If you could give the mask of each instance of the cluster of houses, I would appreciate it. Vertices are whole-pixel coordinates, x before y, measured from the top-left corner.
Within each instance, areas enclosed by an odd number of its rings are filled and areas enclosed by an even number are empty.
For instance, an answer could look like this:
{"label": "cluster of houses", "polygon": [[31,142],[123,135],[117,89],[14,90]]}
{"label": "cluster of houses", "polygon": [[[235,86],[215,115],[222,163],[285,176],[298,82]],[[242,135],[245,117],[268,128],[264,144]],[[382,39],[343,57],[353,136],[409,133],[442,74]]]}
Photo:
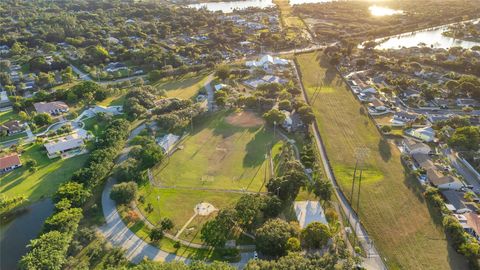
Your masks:
{"label": "cluster of houses", "polygon": [[[428,145],[410,138],[403,140],[401,148],[404,154],[408,156],[410,161],[409,163],[412,169],[420,172],[419,179],[422,184],[426,185],[430,185],[438,188],[441,193],[448,203],[446,205],[449,210],[452,211],[464,229],[478,240],[480,240],[480,220],[475,207],[472,203],[466,200],[464,194],[469,191],[470,186],[466,185],[455,176],[453,175],[449,166],[439,162],[437,156]],[[474,202],[479,202],[480,200],[474,196]]]}

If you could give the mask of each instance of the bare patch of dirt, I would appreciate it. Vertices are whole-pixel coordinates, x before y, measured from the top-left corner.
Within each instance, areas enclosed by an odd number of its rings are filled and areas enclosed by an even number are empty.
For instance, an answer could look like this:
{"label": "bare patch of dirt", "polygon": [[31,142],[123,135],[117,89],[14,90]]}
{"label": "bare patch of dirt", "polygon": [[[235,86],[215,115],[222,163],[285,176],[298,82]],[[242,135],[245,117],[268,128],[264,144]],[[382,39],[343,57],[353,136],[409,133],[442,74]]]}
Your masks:
{"label": "bare patch of dirt", "polygon": [[247,128],[254,127],[256,127],[264,124],[264,120],[256,115],[255,113],[246,111],[241,111],[243,112],[234,113],[230,115],[225,119],[228,124],[235,126]]}

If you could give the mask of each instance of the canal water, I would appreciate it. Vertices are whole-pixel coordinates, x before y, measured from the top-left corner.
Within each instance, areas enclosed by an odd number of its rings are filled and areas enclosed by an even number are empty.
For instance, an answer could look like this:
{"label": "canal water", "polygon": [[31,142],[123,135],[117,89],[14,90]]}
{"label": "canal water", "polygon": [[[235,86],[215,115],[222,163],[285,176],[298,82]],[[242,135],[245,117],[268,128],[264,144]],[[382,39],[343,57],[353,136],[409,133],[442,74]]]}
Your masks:
{"label": "canal water", "polygon": [[27,250],[26,246],[30,240],[36,238],[39,233],[42,229],[44,221],[53,213],[53,203],[49,198],[32,204],[23,209],[18,211],[13,215],[0,221],[0,269],[10,270],[17,269],[20,258],[25,254]]}
{"label": "canal water", "polygon": [[[448,29],[448,25],[440,26],[439,27],[411,32],[385,38],[382,38],[375,40],[377,43],[381,43],[375,48],[380,49],[398,49],[404,47],[427,46],[427,47],[447,49],[451,47],[456,47],[471,48],[474,46],[480,46],[480,42],[467,41],[453,38],[445,36],[441,33]],[[476,19],[478,20],[473,20],[474,23],[479,23],[480,20]]]}

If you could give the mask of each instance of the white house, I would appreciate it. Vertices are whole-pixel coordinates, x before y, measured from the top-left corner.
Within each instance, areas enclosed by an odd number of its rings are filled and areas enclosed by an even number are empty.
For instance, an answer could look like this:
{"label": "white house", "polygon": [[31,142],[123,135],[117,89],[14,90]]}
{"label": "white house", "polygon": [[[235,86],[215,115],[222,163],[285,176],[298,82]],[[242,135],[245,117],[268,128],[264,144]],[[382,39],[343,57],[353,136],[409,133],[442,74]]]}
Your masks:
{"label": "white house", "polygon": [[164,151],[164,152],[168,154],[172,149],[180,138],[181,137],[173,134],[168,134],[156,140],[159,145]]}
{"label": "white house", "polygon": [[228,86],[229,85],[223,84],[218,84],[214,86],[215,91],[218,91]]}
{"label": "white house", "polygon": [[83,148],[85,146],[83,138],[77,134],[72,134],[58,139],[56,139],[45,144],[44,145],[47,151],[48,157],[51,158],[57,157],[64,153],[74,150],[79,150]]}
{"label": "white house", "polygon": [[416,154],[421,154],[428,155],[431,151],[431,147],[426,144],[419,142],[409,138],[402,140],[403,147],[406,153],[411,155]]}
{"label": "white house", "polygon": [[283,123],[282,122],[282,127],[289,132],[292,130],[293,122],[293,121],[291,117],[291,113],[285,110],[280,111],[285,115],[286,118],[285,119]]}
{"label": "white house", "polygon": [[423,141],[426,142],[430,142],[434,141],[435,137],[435,131],[430,127],[422,127],[424,128],[410,129],[404,132],[410,136]]}
{"label": "white house", "polygon": [[319,201],[296,201],[294,204],[295,213],[300,226],[302,229],[314,222],[319,222],[328,225],[328,223],[323,210]]}
{"label": "white house", "polygon": [[246,62],[246,66],[252,68],[256,67],[260,67],[264,69],[269,69],[272,65],[275,66],[284,66],[289,65],[289,61],[288,60],[277,57],[273,57],[270,55],[265,55],[257,61],[248,61]]}
{"label": "white house", "polygon": [[412,114],[407,112],[399,111],[401,112],[396,112],[390,122],[391,122],[392,126],[403,126],[409,123],[411,123],[415,121],[418,117],[418,115],[416,114]]}

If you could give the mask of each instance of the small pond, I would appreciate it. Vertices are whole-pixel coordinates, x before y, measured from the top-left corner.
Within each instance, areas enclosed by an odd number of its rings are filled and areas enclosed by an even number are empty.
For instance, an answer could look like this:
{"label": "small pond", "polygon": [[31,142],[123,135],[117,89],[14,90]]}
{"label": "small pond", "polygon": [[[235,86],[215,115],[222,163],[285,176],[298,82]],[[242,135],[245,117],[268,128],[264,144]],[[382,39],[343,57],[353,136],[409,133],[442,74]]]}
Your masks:
{"label": "small pond", "polygon": [[0,221],[0,269],[17,269],[20,258],[25,254],[27,250],[26,246],[30,240],[35,238],[41,230],[44,222],[53,212],[53,204],[50,198],[42,201],[34,203],[18,211],[10,217],[4,219]]}

